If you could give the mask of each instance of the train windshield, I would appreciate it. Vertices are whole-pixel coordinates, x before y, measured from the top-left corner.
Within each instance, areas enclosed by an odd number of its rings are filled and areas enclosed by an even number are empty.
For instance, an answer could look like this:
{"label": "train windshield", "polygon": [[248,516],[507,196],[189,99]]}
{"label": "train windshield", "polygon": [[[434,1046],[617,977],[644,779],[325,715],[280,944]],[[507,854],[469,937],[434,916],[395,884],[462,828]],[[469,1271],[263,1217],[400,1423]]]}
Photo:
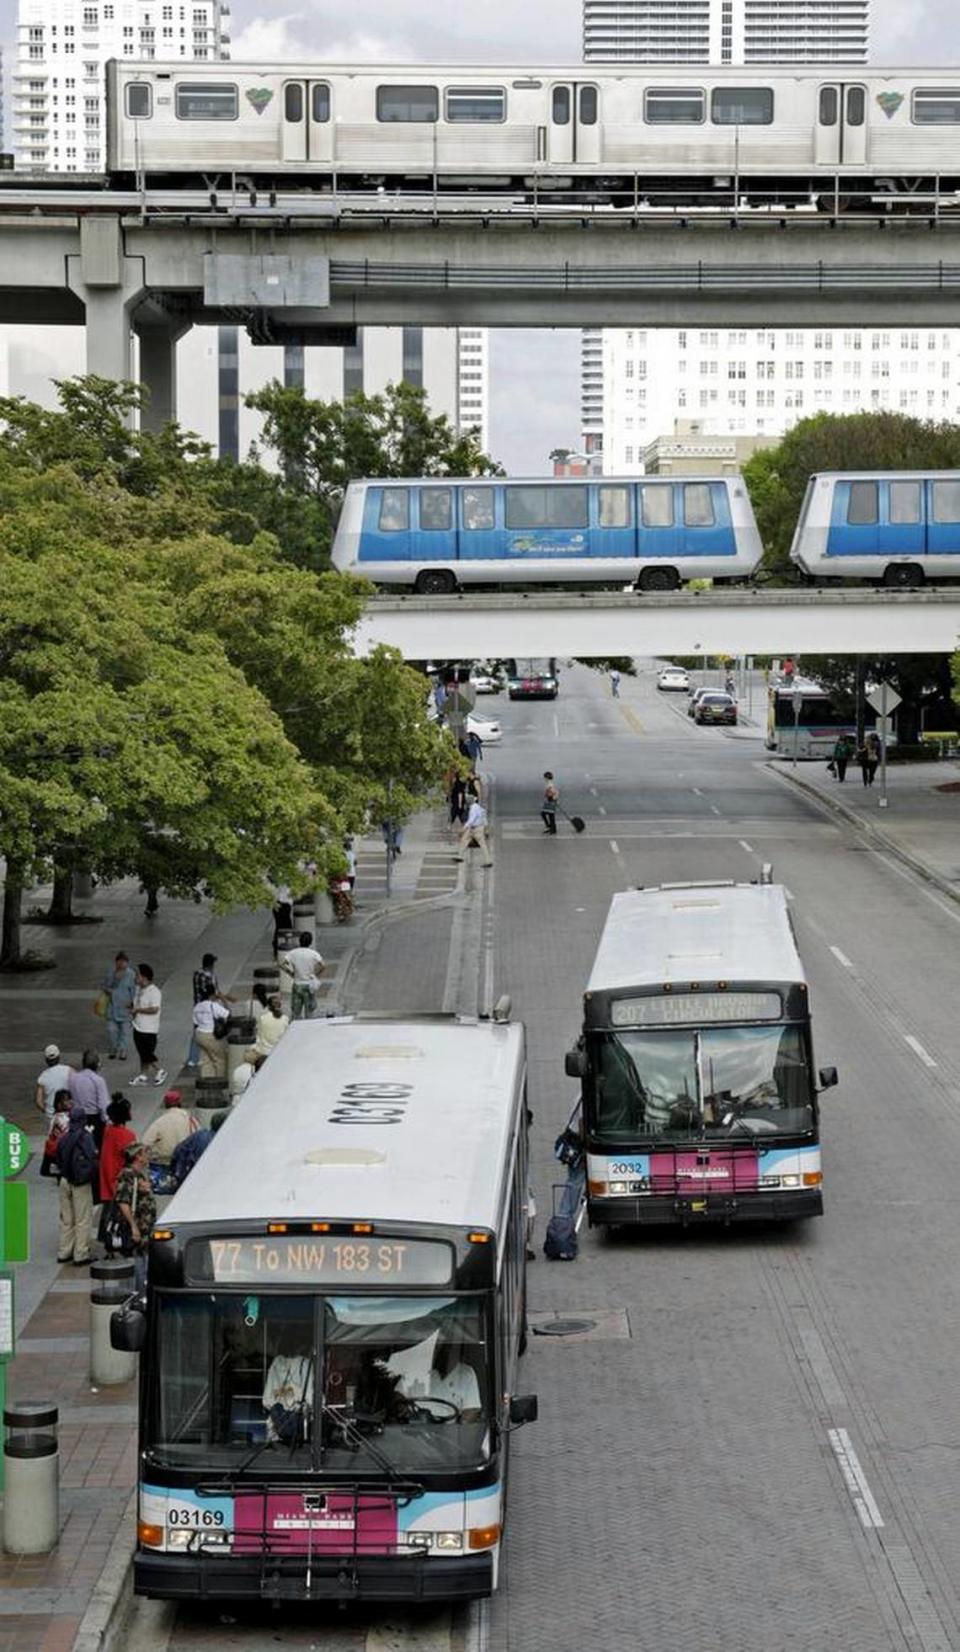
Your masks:
{"label": "train windshield", "polygon": [[310,1470],[355,1474],[449,1472],[475,1466],[488,1458],[491,1448],[491,1344],[483,1298],[475,1296],[367,1297],[181,1292],[158,1292],[157,1359],[145,1448],[154,1463],[257,1474]]}

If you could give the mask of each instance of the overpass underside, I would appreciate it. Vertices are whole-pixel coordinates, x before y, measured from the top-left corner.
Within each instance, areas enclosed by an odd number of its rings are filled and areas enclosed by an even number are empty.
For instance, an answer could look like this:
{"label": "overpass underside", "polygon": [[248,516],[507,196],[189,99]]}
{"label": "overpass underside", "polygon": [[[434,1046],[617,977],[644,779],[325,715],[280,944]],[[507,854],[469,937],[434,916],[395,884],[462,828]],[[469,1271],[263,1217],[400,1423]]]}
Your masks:
{"label": "overpass underside", "polygon": [[888,654],[953,652],[960,644],[960,586],[955,590],[896,592],[869,589],[727,590],[643,594],[550,592],[473,594],[447,597],[379,596],[371,598],[357,632],[354,649],[362,656],[381,643],[397,648],[407,660],[572,656],[584,658],[772,654]]}

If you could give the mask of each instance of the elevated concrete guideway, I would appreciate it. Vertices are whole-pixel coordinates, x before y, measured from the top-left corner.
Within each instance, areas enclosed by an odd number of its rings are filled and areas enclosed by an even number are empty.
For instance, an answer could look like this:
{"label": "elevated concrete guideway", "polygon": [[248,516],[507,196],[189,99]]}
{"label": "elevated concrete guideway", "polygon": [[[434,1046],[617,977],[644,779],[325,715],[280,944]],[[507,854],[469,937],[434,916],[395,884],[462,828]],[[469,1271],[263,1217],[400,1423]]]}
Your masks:
{"label": "elevated concrete guideway", "polygon": [[443,597],[377,596],[370,601],[357,632],[355,651],[363,656],[379,643],[397,648],[409,660],[566,656],[597,658],[616,656],[824,653],[877,654],[945,652],[960,647],[960,587],[953,591],[892,592],[872,590],[718,590],[646,594],[553,592],[470,594]]}

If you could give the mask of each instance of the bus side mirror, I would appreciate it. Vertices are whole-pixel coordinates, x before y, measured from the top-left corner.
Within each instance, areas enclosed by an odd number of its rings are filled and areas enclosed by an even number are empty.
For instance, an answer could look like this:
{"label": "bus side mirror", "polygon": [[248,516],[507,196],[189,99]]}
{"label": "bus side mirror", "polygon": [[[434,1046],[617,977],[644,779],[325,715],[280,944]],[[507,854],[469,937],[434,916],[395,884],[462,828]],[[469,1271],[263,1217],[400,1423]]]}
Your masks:
{"label": "bus side mirror", "polygon": [[538,1399],[535,1394],[519,1395],[510,1397],[509,1419],[512,1426],[519,1426],[537,1420],[538,1414]]}
{"label": "bus side mirror", "polygon": [[567,1077],[583,1079],[587,1072],[587,1059],[585,1050],[581,1046],[576,1046],[565,1054],[565,1073]]}
{"label": "bus side mirror", "polygon": [[125,1303],[111,1315],[110,1326],[110,1337],[111,1347],[116,1351],[140,1353],[143,1349],[146,1338],[146,1316],[141,1308]]}
{"label": "bus side mirror", "polygon": [[838,1072],[835,1066],[820,1068],[818,1075],[820,1089],[825,1090],[838,1085]]}

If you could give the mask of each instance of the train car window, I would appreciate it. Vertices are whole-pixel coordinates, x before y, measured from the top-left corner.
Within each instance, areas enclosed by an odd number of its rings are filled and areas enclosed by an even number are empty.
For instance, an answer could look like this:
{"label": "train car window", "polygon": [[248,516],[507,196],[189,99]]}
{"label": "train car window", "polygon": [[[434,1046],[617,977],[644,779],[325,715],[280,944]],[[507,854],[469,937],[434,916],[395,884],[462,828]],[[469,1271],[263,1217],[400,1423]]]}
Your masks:
{"label": "train car window", "polygon": [[238,88],[236,84],[202,83],[181,82],[175,88],[175,118],[182,120],[224,121],[237,119],[239,108]]}
{"label": "train car window", "polygon": [[727,125],[772,124],[774,116],[774,91],[767,87],[754,87],[742,88],[725,86],[713,89],[711,100],[711,119],[713,124]]}
{"label": "train car window", "polygon": [[464,489],[462,493],[462,520],[464,529],[472,531],[492,530],[495,524],[494,489],[487,487]]}
{"label": "train car window", "polygon": [[152,114],[152,88],[149,83],[137,82],[129,82],[125,88],[125,103],[126,113],[129,118],[136,119],[150,118]]}
{"label": "train car window", "polygon": [[683,486],[684,504],[684,524],[689,527],[713,527],[716,521],[712,486],[707,483],[688,483]]}
{"label": "train car window", "polygon": [[889,520],[891,524],[918,524],[921,520],[921,502],[920,483],[915,481],[900,481],[889,483]]}
{"label": "train car window", "polygon": [[409,493],[407,489],[386,487],[382,491],[379,519],[379,530],[385,532],[394,532],[407,531],[409,527]]}
{"label": "train car window", "polygon": [[598,95],[597,88],[593,86],[585,86],[580,88],[579,97],[579,121],[582,126],[589,126],[597,124],[598,114]]}
{"label": "train car window", "polygon": [[576,486],[555,488],[538,485],[507,487],[505,491],[505,527],[514,529],[586,528],[588,523],[587,487]]}
{"label": "train car window", "polygon": [[644,101],[644,118],[647,124],[702,124],[705,119],[705,92],[701,89],[650,88],[646,91]]}
{"label": "train car window", "polygon": [[569,125],[571,108],[570,91],[569,87],[558,86],[553,88],[552,105],[552,120],[555,125]]}
{"label": "train car window", "polygon": [[878,523],[878,484],[874,481],[851,481],[847,510],[847,523],[853,525],[869,525]]}
{"label": "train car window", "polygon": [[824,86],[820,88],[819,101],[819,125],[828,127],[836,125],[838,118],[838,92],[836,86]]}
{"label": "train car window", "polygon": [[331,107],[330,86],[324,83],[314,83],[311,88],[311,120],[316,124],[329,123],[331,116]]}
{"label": "train car window", "polygon": [[506,94],[503,87],[461,87],[447,89],[445,96],[445,112],[447,121],[451,123],[502,123],[506,118]]}
{"label": "train car window", "polygon": [[453,524],[452,499],[452,490],[448,488],[427,488],[419,490],[421,531],[451,531]]}
{"label": "train car window", "polygon": [[946,89],[923,88],[914,91],[912,102],[912,120],[914,124],[960,124],[960,88]]}
{"label": "train car window", "polygon": [[631,526],[631,504],[629,487],[608,485],[599,487],[599,524],[601,528],[627,528]]}
{"label": "train car window", "polygon": [[863,125],[865,121],[865,92],[862,86],[855,86],[847,88],[846,122],[849,127],[858,127]]}
{"label": "train car window", "polygon": [[641,487],[641,517],[644,526],[650,528],[672,527],[674,523],[674,506],[673,487],[669,484],[652,484]]}
{"label": "train car window", "polygon": [[300,123],[303,119],[304,106],[303,87],[301,83],[295,82],[287,82],[284,88],[284,120],[289,123]]}
{"label": "train car window", "polygon": [[439,120],[439,95],[436,87],[425,85],[393,85],[377,87],[377,120],[383,122],[433,123]]}
{"label": "train car window", "polygon": [[960,523],[960,481],[938,481],[933,483],[933,513],[934,521],[940,523]]}

